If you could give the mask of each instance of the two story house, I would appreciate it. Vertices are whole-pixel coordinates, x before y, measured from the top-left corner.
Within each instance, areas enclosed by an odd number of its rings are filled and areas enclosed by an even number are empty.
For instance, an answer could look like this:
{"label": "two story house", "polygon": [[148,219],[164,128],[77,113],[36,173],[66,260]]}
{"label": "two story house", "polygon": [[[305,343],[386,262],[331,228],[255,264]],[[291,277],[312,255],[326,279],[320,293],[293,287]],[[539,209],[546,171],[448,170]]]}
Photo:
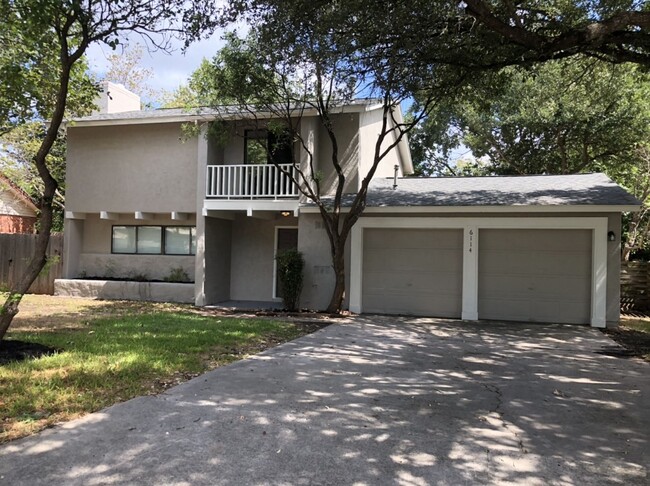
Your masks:
{"label": "two story house", "polygon": [[[274,150],[272,158],[263,147],[274,142],[268,119],[232,110],[226,115],[205,110],[199,113],[176,109],[151,111],[129,110],[84,117],[68,124],[64,278],[57,282],[57,293],[89,293],[106,298],[144,298],[189,301],[201,306],[233,301],[261,303],[279,301],[274,255],[282,249],[298,248],[306,261],[301,307],[316,309],[327,307],[334,283],[329,244],[318,209],[303,198],[287,172],[308,161],[305,148],[297,144],[293,151]],[[418,179],[405,177],[414,172],[406,138],[382,161],[370,186],[367,208],[348,241],[346,306],[352,311],[475,319],[585,323],[600,327],[619,321],[619,292],[621,212],[637,209],[639,202],[602,174],[547,176]],[[370,100],[360,100],[338,108],[332,118],[347,179],[345,193],[354,196],[370,165],[381,122],[381,106]],[[316,112],[303,113],[299,131],[314,155],[314,161],[325,195],[335,188],[330,142]],[[147,285],[120,283],[119,292],[112,290],[120,279],[191,282],[162,291]],[[209,126],[217,120],[227,137],[208,137]],[[196,125],[191,135],[182,127]]]}

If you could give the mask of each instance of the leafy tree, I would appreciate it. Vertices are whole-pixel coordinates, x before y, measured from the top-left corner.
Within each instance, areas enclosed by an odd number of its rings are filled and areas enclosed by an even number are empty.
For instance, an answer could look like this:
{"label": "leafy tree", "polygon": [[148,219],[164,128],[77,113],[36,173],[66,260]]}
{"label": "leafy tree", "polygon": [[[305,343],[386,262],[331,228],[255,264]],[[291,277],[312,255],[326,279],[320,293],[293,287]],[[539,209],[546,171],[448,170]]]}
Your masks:
{"label": "leafy tree", "polygon": [[[232,101],[251,120],[265,124],[270,116],[268,127],[282,146],[292,148],[298,144],[304,157],[299,164],[297,152],[292,154],[296,167],[296,175],[285,172],[286,177],[292,177],[304,198],[318,208],[329,240],[335,284],[327,311],[340,312],[345,294],[345,275],[344,252],[352,228],[365,209],[368,186],[379,164],[413,127],[437,99],[423,97],[421,113],[408,120],[399,119],[396,109],[405,98],[401,77],[391,69],[370,73],[356,61],[358,52],[332,33],[331,26],[338,25],[340,12],[338,8],[322,8],[317,5],[305,7],[301,2],[289,3],[273,13],[273,19],[265,18],[259,24],[251,21],[252,29],[248,38],[243,40],[230,35],[228,43],[211,62],[193,75],[190,84],[202,100],[219,112],[224,109],[227,115],[231,107],[222,107],[223,103]],[[381,110],[381,121],[374,147],[371,166],[367,173],[359,175],[361,182],[358,191],[344,207],[344,196],[352,177],[346,169],[349,155],[339,136],[333,120],[340,108],[356,99],[359,93],[374,95]],[[327,157],[320,157],[317,165],[315,149],[301,131],[300,123],[304,116],[315,114],[326,134]],[[324,181],[319,164],[327,164],[334,174],[333,181]]]}
{"label": "leafy tree", "polygon": [[[650,65],[649,33],[650,23],[650,8],[644,0],[589,0],[578,2],[567,0],[522,0],[515,2],[507,0],[414,0],[407,2],[385,2],[377,0],[348,0],[340,5],[345,12],[336,28],[352,36],[356,46],[372,49],[366,61],[379,65],[383,63],[400,64],[410,71],[419,72],[424,66],[443,64],[476,69],[492,69],[512,65],[523,65],[581,54],[617,62],[630,61]],[[274,8],[281,8],[282,0],[274,0],[261,2],[253,0],[253,4],[263,4],[266,8],[260,8],[261,15]]]}
{"label": "leafy tree", "polygon": [[143,46],[139,44],[135,44],[132,46],[122,46],[120,50],[112,53],[106,57],[110,65],[104,77],[104,80],[120,84],[130,91],[137,94],[145,101],[144,106],[148,107],[152,106],[158,102],[162,96],[161,92],[151,87],[150,82],[154,75],[153,69],[142,66],[143,55],[145,51]]}
{"label": "leafy tree", "polygon": [[[0,138],[3,148],[0,154],[0,170],[36,201],[44,191],[43,182],[32,162],[44,136],[45,126],[42,121],[23,122]],[[60,133],[50,152],[48,160],[49,167],[53,177],[60,182],[53,199],[53,231],[63,231],[63,218],[65,199],[65,135]]]}
{"label": "leafy tree", "polygon": [[[468,147],[479,160],[487,160],[489,165],[480,167],[475,163],[469,166],[470,170],[495,174],[567,174],[591,171],[604,171],[621,184],[627,187],[640,199],[648,204],[647,147],[650,142],[650,74],[631,64],[614,65],[589,58],[578,57],[526,67],[508,67],[491,76],[491,82],[486,84],[487,89],[473,87],[448,104],[445,110],[435,112],[418,127],[412,140],[414,160],[425,174],[446,175],[452,165],[449,155],[461,145]],[[647,210],[631,216],[625,258],[647,241],[648,227]]]}
{"label": "leafy tree", "polygon": [[625,159],[607,169],[607,174],[622,185],[643,203],[642,208],[638,211],[625,214],[623,220],[624,233],[622,253],[622,259],[628,261],[637,253],[647,256],[650,251],[650,142],[647,140],[635,145],[629,154],[626,154]]}
{"label": "leafy tree", "polygon": [[35,115],[46,121],[45,133],[31,161],[43,183],[43,192],[40,197],[39,230],[35,251],[24,274],[12,288],[0,312],[0,340],[4,337],[14,317],[18,312],[21,299],[46,263],[46,251],[53,222],[53,209],[58,183],[50,168],[49,159],[70,102],[77,94],[72,87],[88,45],[101,41],[112,46],[119,44],[120,35],[133,32],[143,35],[154,45],[165,48],[169,38],[163,34],[180,33],[186,29],[191,35],[202,27],[199,12],[208,13],[209,7],[200,2],[192,3],[185,0],[163,1],[132,0],[127,2],[116,2],[104,0],[71,0],[64,2],[53,0],[0,0],[0,72],[4,88],[0,100],[0,126],[3,132]]}

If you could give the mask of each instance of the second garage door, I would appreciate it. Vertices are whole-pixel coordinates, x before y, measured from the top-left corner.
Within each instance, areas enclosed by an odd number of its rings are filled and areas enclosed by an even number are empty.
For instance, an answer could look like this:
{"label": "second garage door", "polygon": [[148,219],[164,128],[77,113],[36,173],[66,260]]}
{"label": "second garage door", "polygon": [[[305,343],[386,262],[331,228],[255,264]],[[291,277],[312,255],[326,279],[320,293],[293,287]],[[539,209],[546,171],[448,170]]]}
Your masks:
{"label": "second garage door", "polygon": [[461,314],[462,280],[462,230],[446,229],[365,229],[364,235],[362,293],[362,307],[364,312],[375,313],[418,315],[459,318]]}
{"label": "second garage door", "polygon": [[590,323],[592,237],[591,230],[513,230],[481,229],[479,235],[479,319],[486,319],[571,323]]}

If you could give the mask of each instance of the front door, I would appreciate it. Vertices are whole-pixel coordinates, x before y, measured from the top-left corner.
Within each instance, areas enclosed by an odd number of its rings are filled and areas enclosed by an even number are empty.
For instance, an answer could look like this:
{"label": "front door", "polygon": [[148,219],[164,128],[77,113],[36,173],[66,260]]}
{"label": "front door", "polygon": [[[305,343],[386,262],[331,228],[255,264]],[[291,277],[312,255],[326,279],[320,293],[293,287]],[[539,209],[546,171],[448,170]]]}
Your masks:
{"label": "front door", "polygon": [[[276,227],[276,242],[275,255],[283,251],[293,249],[297,249],[298,243],[298,227]],[[274,260],[274,298],[281,298],[281,285],[277,269],[277,261]]]}

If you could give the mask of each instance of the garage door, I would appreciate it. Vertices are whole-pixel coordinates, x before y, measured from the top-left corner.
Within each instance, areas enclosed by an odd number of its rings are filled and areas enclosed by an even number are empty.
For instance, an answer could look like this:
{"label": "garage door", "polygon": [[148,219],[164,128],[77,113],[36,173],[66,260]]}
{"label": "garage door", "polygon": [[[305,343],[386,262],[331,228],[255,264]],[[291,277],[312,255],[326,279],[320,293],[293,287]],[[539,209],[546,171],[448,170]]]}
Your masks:
{"label": "garage door", "polygon": [[462,230],[400,229],[365,229],[364,235],[362,293],[362,308],[364,312],[396,314],[421,315],[458,318],[461,314],[462,278]]}
{"label": "garage door", "polygon": [[590,230],[482,230],[479,234],[479,319],[486,319],[571,323],[590,323],[592,235]]}

